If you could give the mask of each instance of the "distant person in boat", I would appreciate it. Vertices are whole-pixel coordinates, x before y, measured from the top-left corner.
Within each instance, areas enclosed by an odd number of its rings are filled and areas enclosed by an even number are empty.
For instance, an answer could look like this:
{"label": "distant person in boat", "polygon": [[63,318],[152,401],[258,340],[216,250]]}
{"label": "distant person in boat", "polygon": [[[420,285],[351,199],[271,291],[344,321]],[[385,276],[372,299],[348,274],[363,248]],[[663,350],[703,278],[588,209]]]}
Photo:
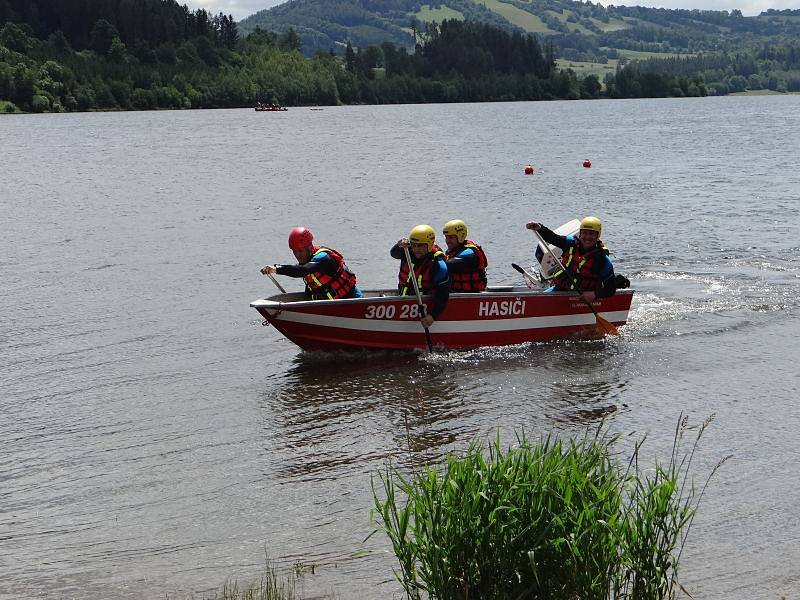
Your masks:
{"label": "distant person in boat", "polygon": [[295,227],[289,233],[288,244],[298,262],[296,265],[266,265],[261,270],[261,274],[275,274],[304,279],[306,297],[315,300],[326,299],[359,298],[363,296],[356,284],[356,275],[347,267],[341,254],[333,249],[314,245],[312,232],[304,227]]}
{"label": "distant person in boat", "polygon": [[448,221],[443,228],[447,250],[445,254],[448,271],[451,281],[450,292],[478,292],[486,289],[487,283],[486,269],[488,262],[485,254],[482,248],[467,238],[468,232],[467,225],[460,219]]}
{"label": "distant person in boat", "polygon": [[554,276],[555,285],[547,290],[566,291],[576,290],[576,287],[564,269],[570,272],[585,299],[590,302],[594,300],[612,296],[616,292],[617,284],[612,263],[609,258],[609,252],[600,239],[602,226],[599,218],[591,216],[584,218],[581,222],[578,236],[571,235],[561,236],[538,222],[528,222],[525,228],[537,231],[546,242],[562,249],[561,262],[564,268]]}
{"label": "distant person in boat", "polygon": [[[415,293],[411,276],[416,277],[421,294],[433,294],[433,306],[430,311],[421,321],[426,327],[430,327],[445,308],[448,302],[451,282],[449,276],[444,254],[435,243],[435,231],[428,225],[418,225],[411,230],[408,238],[402,238],[392,248],[390,253],[393,258],[401,260],[399,275],[398,294],[414,296]],[[413,266],[413,276],[411,272],[411,266],[406,263],[404,248],[410,248],[410,255]]]}

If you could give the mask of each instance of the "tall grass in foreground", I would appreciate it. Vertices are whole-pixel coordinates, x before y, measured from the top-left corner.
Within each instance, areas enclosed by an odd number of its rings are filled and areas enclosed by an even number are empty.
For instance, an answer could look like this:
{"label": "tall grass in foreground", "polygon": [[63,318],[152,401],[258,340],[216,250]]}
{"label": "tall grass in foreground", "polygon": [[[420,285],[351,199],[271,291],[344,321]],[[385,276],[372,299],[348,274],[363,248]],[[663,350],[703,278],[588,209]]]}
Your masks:
{"label": "tall grass in foreground", "polygon": [[[396,574],[409,598],[451,600],[488,599],[661,599],[675,598],[680,554],[708,481],[724,460],[716,465],[700,491],[687,479],[696,447],[711,418],[701,425],[689,453],[681,455],[681,441],[688,428],[686,418],[680,418],[676,429],[672,453],[667,464],[657,463],[651,471],[642,470],[639,460],[643,440],[636,444],[628,464],[619,464],[611,451],[619,436],[610,436],[602,429],[577,441],[547,437],[534,444],[519,436],[517,447],[502,450],[498,436],[486,449],[473,441],[463,457],[449,456],[442,470],[430,468],[407,478],[390,465],[380,476],[380,486],[373,481],[374,502],[380,529],[388,535],[401,567]],[[376,487],[382,487],[382,500]]]}
{"label": "tall grass in foreground", "polygon": [[234,581],[229,581],[225,583],[220,591],[215,594],[214,600],[300,600],[295,592],[296,580],[294,576],[288,576],[285,581],[280,581],[277,573],[268,560],[259,583],[251,583],[240,589],[238,583]]}

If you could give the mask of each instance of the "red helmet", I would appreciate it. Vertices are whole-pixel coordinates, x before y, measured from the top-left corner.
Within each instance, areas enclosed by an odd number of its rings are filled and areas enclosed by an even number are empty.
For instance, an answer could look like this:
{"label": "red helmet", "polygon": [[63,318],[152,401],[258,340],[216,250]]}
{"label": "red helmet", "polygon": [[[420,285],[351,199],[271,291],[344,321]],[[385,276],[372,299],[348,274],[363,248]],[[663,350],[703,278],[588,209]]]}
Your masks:
{"label": "red helmet", "polygon": [[288,245],[291,250],[300,250],[311,246],[313,242],[313,235],[306,227],[295,227],[290,232],[288,240]]}

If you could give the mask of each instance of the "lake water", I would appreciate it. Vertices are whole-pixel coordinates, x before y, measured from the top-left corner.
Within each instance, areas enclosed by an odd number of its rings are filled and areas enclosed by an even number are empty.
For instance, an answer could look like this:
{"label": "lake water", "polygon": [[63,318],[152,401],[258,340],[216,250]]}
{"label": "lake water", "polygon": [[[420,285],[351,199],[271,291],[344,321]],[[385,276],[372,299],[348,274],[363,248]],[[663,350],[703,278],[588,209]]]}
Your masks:
{"label": "lake water", "polygon": [[[716,414],[697,452],[695,475],[700,482],[720,458],[733,454],[709,486],[682,558],[682,582],[697,599],[774,599],[800,596],[798,337],[800,333],[799,96],[291,109],[285,113],[256,113],[251,110],[35,115],[1,118],[0,269],[0,598],[200,598],[229,578],[257,580],[267,554],[281,571],[300,561],[306,568],[299,587],[307,598],[331,593],[342,599],[401,597],[388,544],[372,532],[370,479],[391,458],[402,467],[429,462],[478,438],[555,433],[577,436],[605,419],[610,431],[648,435],[644,456],[666,460],[681,412],[695,425]],[[412,225],[464,218],[490,258],[490,284],[521,283],[509,263],[531,264],[532,237],[522,224],[536,219],[552,226],[588,214],[600,215],[617,270],[629,276],[636,291],[630,319],[619,338],[588,342],[562,342],[434,355],[364,355],[330,358],[304,353],[262,322],[248,302],[277,292],[257,270],[266,263],[293,261],[285,240],[291,226],[308,225],[318,240],[342,251],[365,289],[395,286],[397,265],[387,251]],[[533,177],[522,174],[527,162],[537,167]],[[297,280],[282,279],[286,288],[300,289]]]}

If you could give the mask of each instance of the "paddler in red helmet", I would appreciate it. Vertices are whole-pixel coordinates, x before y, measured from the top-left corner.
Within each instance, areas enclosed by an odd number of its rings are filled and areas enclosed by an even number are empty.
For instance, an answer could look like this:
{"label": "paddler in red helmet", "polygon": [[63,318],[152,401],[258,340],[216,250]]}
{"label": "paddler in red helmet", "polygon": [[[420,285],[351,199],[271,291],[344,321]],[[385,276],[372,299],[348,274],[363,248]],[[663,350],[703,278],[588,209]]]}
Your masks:
{"label": "paddler in red helmet", "polygon": [[581,222],[578,236],[560,236],[537,221],[526,223],[526,228],[537,232],[545,242],[562,249],[561,262],[564,268],[554,276],[555,285],[551,289],[557,291],[574,291],[579,289],[586,301],[591,302],[598,299],[612,296],[616,292],[617,283],[612,263],[609,258],[609,252],[600,239],[602,228],[600,218],[590,216],[584,218]]}
{"label": "paddler in red helmet", "polygon": [[350,298],[359,298],[363,296],[356,284],[356,275],[347,267],[341,254],[335,250],[322,246],[315,246],[313,236],[310,230],[304,227],[295,227],[289,232],[288,244],[298,262],[296,265],[265,265],[260,272],[265,275],[277,274],[298,278],[303,278],[306,286],[305,291],[307,297],[314,300]]}

